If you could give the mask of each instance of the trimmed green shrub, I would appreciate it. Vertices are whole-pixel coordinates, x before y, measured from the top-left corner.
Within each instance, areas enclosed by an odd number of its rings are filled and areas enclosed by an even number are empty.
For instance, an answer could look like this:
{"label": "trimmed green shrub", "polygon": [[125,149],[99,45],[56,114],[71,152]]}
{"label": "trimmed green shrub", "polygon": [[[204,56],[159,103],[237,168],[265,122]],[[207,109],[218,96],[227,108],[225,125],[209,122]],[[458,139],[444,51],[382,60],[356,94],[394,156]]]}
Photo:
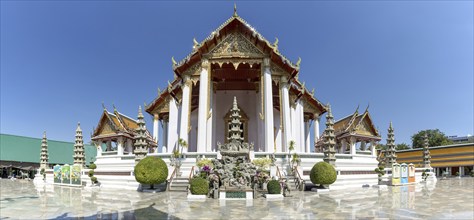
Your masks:
{"label": "trimmed green shrub", "polygon": [[165,182],[168,176],[168,169],[166,164],[161,158],[151,157],[146,157],[137,164],[134,169],[135,177],[136,181],[142,184],[149,184],[152,189],[154,184],[159,184]]}
{"label": "trimmed green shrub", "polygon": [[40,173],[42,176],[45,172],[45,168],[41,168]]}
{"label": "trimmed green shrub", "polygon": [[198,177],[191,179],[190,184],[190,190],[193,195],[207,195],[209,191],[209,182],[205,179]]}
{"label": "trimmed green shrub", "polygon": [[280,183],[276,180],[270,180],[267,185],[268,193],[269,194],[280,194],[281,192],[281,187]]}
{"label": "trimmed green shrub", "polygon": [[95,171],[93,170],[89,170],[88,175],[90,177],[94,176]]}
{"label": "trimmed green shrub", "polygon": [[89,169],[96,169],[97,168],[96,164],[93,163],[89,165]]}
{"label": "trimmed green shrub", "polygon": [[315,164],[311,170],[310,175],[311,182],[314,184],[327,185],[331,184],[335,182],[337,178],[337,174],[335,169],[331,164],[324,162],[319,162]]}
{"label": "trimmed green shrub", "polygon": [[90,178],[92,183],[97,183],[97,177],[93,176]]}

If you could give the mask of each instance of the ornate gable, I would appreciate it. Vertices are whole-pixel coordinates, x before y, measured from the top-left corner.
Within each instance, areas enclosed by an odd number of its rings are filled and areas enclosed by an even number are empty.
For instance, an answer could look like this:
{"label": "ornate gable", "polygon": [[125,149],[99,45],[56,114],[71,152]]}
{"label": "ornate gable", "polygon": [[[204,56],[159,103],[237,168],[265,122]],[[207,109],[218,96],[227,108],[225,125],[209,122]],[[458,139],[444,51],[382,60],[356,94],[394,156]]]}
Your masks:
{"label": "ornate gable", "polygon": [[379,134],[372,121],[368,112],[367,110],[361,117],[359,121],[355,127],[354,128],[354,132],[358,134],[369,136],[379,136]]}
{"label": "ornate gable", "polygon": [[96,129],[94,130],[93,137],[96,137],[102,135],[110,134],[114,134],[118,132],[118,128],[115,125],[115,124],[110,117],[109,113],[108,112],[104,110],[104,111],[99,121],[99,123]]}
{"label": "ornate gable", "polygon": [[209,58],[228,58],[232,57],[249,58],[263,57],[264,53],[260,50],[240,33],[235,32],[235,33],[230,34],[222,41],[209,52]]}

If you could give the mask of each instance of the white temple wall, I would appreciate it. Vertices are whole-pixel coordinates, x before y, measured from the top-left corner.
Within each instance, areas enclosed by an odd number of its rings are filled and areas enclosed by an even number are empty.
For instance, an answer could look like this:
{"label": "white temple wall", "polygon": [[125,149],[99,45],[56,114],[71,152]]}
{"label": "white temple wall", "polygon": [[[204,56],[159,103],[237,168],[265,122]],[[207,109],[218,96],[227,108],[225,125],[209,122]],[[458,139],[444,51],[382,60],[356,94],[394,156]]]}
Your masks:
{"label": "white temple wall", "polygon": [[256,100],[255,91],[240,91],[237,90],[233,91],[216,91],[216,110],[215,114],[216,118],[216,143],[212,143],[215,145],[219,142],[221,143],[225,143],[225,132],[228,128],[225,128],[224,118],[232,106],[234,95],[237,99],[237,102],[242,111],[247,115],[248,119],[248,142],[256,144],[258,143],[258,137],[257,124],[258,114],[255,107],[257,104]]}
{"label": "white temple wall", "polygon": [[191,129],[189,133],[188,148],[188,152],[196,152],[197,150],[197,140],[198,122],[198,109],[195,109],[190,115],[190,125]]}
{"label": "white temple wall", "polygon": [[282,141],[283,137],[282,136],[280,116],[280,111],[274,109],[273,113],[274,117],[274,139],[275,137],[274,141],[276,149],[275,153],[276,152],[282,152]]}

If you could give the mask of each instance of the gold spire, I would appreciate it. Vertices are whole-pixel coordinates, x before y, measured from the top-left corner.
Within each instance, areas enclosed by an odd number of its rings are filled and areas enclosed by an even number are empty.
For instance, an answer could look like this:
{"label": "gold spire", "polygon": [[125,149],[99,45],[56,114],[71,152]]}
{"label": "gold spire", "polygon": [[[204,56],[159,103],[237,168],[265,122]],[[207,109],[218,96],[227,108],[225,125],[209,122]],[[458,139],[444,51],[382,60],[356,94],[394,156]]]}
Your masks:
{"label": "gold spire", "polygon": [[237,12],[237,7],[235,2],[234,5],[234,10],[233,17],[238,17]]}

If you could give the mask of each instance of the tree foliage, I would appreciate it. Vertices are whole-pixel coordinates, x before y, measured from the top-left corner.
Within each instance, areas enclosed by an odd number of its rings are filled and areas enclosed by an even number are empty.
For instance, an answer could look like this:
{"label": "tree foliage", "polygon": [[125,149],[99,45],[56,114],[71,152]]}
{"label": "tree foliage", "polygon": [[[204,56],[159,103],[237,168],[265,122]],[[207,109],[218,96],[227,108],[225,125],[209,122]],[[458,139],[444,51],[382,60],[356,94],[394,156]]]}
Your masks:
{"label": "tree foliage", "polygon": [[397,144],[395,148],[396,148],[397,151],[402,150],[406,150],[411,148],[407,145],[409,144],[403,143],[399,144]]}
{"label": "tree foliage", "polygon": [[424,130],[420,131],[412,136],[411,138],[412,140],[412,144],[413,148],[423,148],[425,134],[429,135],[428,136],[429,143],[429,147],[438,146],[442,146],[452,144],[452,141],[449,140],[445,134],[438,129],[427,129],[429,130]]}

